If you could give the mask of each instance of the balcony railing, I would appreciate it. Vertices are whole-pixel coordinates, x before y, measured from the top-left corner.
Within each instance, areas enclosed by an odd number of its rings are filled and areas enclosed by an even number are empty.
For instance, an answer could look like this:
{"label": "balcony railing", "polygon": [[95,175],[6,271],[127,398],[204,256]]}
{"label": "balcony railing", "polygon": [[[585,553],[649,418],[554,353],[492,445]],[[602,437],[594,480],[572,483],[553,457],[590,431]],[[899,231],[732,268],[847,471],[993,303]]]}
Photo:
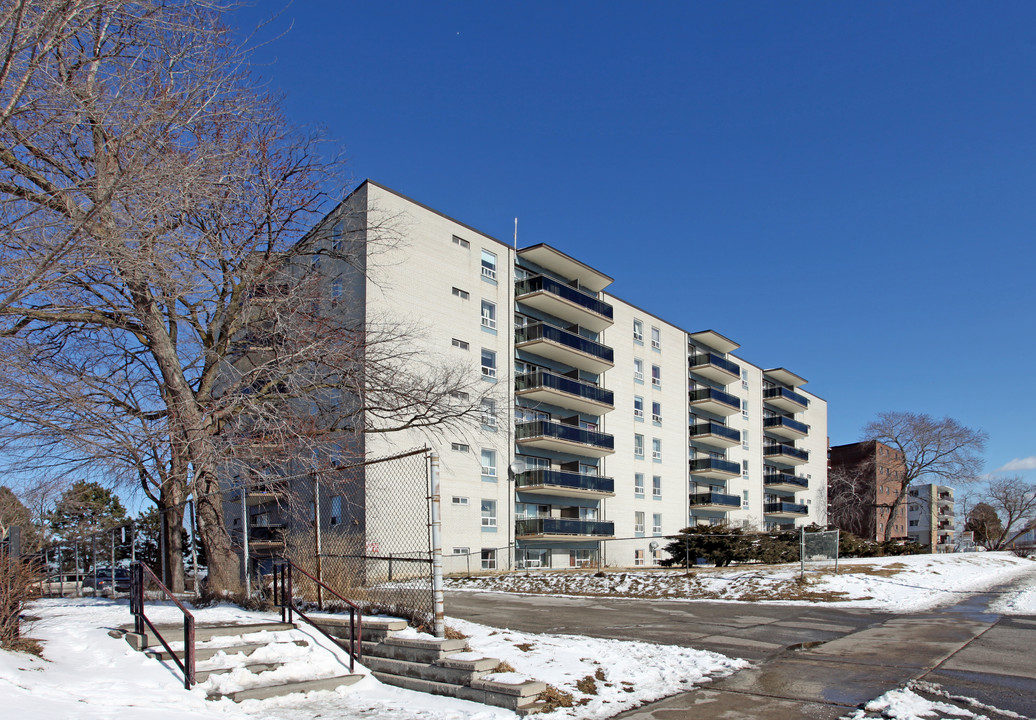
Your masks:
{"label": "balcony railing", "polygon": [[789,401],[804,408],[809,408],[809,399],[804,396],[789,389],[781,387],[774,387],[770,388],[765,388],[763,392],[763,401],[779,399]]}
{"label": "balcony railing", "polygon": [[557,470],[540,469],[521,473],[515,476],[516,490],[533,487],[558,488],[591,492],[614,494],[614,478],[595,476]]}
{"label": "balcony railing", "polygon": [[734,475],[740,475],[742,471],[741,466],[734,462],[716,458],[698,458],[690,460],[690,470],[692,473],[697,472],[710,472],[728,473]]}
{"label": "balcony railing", "polygon": [[689,360],[689,366],[692,371],[703,366],[710,366],[724,370],[740,378],[741,372],[740,366],[733,362],[713,353],[704,353],[691,356]]}
{"label": "balcony railing", "polygon": [[548,421],[537,421],[522,423],[516,426],[516,440],[528,439],[542,437],[571,442],[610,450],[614,450],[614,439],[612,435],[589,430],[579,427]]}
{"label": "balcony railing", "polygon": [[804,434],[809,433],[809,425],[787,417],[779,416],[776,417],[764,418],[763,423],[763,428],[786,428],[790,430]]}
{"label": "balcony railing", "polygon": [[559,518],[536,518],[516,520],[516,536],[543,535],[594,536],[614,536],[614,523],[609,521],[601,521]]}
{"label": "balcony railing", "polygon": [[798,459],[804,461],[809,461],[809,452],[787,444],[779,443],[765,446],[763,453],[764,457],[769,457],[784,456]]}
{"label": "balcony railing", "polygon": [[546,276],[538,275],[518,281],[515,286],[516,300],[520,301],[522,296],[536,292],[543,291],[562,298],[578,305],[585,309],[609,319],[613,319],[613,309],[611,305],[600,300],[593,295],[572,287]]}
{"label": "balcony railing", "polygon": [[515,378],[515,390],[517,391],[545,388],[567,393],[594,402],[614,406],[614,393],[610,390],[588,383],[542,370],[538,370],[531,373],[520,375]]}
{"label": "balcony railing", "polygon": [[764,514],[791,514],[808,515],[808,509],[806,505],[802,504],[783,502],[765,503],[763,510]]}
{"label": "balcony railing", "polygon": [[720,505],[733,508],[740,508],[741,504],[741,497],[734,495],[729,495],[712,492],[706,493],[698,493],[690,495],[689,502],[690,506],[715,505]]}
{"label": "balcony railing", "polygon": [[592,356],[608,363],[614,363],[614,354],[613,349],[600,343],[588,339],[543,321],[530,323],[523,327],[515,328],[515,344],[539,340],[543,340],[560,344],[573,350]]}
{"label": "balcony railing", "polygon": [[711,400],[738,410],[741,408],[741,402],[737,397],[718,389],[712,388],[699,388],[689,392],[689,398],[692,403],[707,400]]}
{"label": "balcony railing", "polygon": [[690,426],[689,434],[691,438],[708,435],[712,435],[725,438],[735,443],[740,443],[741,439],[741,432],[715,422],[706,422],[697,424]]}
{"label": "balcony railing", "polygon": [[800,477],[787,473],[772,473],[764,475],[764,486],[793,486],[804,490],[808,488],[808,479]]}

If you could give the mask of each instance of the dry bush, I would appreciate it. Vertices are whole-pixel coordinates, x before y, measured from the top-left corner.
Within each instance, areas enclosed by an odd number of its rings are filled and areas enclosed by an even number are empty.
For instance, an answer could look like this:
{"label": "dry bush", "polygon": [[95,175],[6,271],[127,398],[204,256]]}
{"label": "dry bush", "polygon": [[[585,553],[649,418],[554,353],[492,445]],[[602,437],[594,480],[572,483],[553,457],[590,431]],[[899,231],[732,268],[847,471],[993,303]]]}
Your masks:
{"label": "dry bush", "polygon": [[573,694],[561,690],[551,685],[547,685],[546,689],[537,695],[537,700],[541,701],[545,704],[540,708],[539,712],[547,713],[561,707],[573,707]]}
{"label": "dry bush", "polygon": [[530,652],[534,646],[532,643],[521,643],[519,644],[515,644],[516,648],[523,652]]}
{"label": "dry bush", "polygon": [[457,640],[461,640],[468,639],[469,636],[454,628],[450,626],[445,626],[445,630],[444,634],[446,639]]}
{"label": "dry bush", "polygon": [[6,552],[0,550],[0,647],[38,654],[41,649],[38,642],[22,636],[23,611],[28,603],[39,595],[39,583],[41,575],[34,564],[10,559]]}
{"label": "dry bush", "polygon": [[588,695],[597,695],[598,691],[597,684],[594,676],[588,675],[576,682],[576,688],[582,693]]}
{"label": "dry bush", "polygon": [[506,661],[502,661],[491,671],[494,673],[510,673],[517,672],[515,668]]}

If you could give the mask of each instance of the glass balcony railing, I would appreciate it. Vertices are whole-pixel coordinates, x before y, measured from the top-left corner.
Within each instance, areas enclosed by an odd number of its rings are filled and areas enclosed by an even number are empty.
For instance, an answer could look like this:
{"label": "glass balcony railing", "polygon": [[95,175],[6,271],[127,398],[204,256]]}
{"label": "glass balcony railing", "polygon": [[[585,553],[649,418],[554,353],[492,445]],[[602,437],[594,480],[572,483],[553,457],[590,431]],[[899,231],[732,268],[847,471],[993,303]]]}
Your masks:
{"label": "glass balcony railing", "polygon": [[739,365],[727,359],[713,353],[705,353],[692,356],[689,360],[689,367],[693,372],[696,367],[707,366],[712,366],[724,370],[737,376],[741,376],[741,370]]}
{"label": "glass balcony railing", "polygon": [[720,505],[733,508],[740,508],[741,504],[741,497],[734,495],[729,495],[712,492],[706,493],[698,493],[690,495],[689,503],[691,506],[712,505]]}
{"label": "glass balcony railing", "polygon": [[736,443],[741,442],[741,435],[740,431],[719,424],[714,422],[705,422],[690,426],[690,437],[693,438],[699,436],[712,435],[725,438]]}
{"label": "glass balcony railing", "polygon": [[691,403],[706,400],[711,400],[732,407],[730,408],[741,409],[741,401],[736,397],[719,389],[711,388],[698,388],[689,393]]}
{"label": "glass balcony railing", "polygon": [[544,437],[576,443],[610,450],[614,450],[614,437],[608,434],[587,430],[579,427],[548,421],[535,421],[518,424],[515,428],[516,440]]}
{"label": "glass balcony railing", "polygon": [[804,490],[808,488],[808,479],[785,473],[773,473],[764,475],[764,486],[791,485],[798,487]]}
{"label": "glass balcony railing", "polygon": [[741,466],[737,463],[717,458],[697,458],[690,461],[690,472],[704,472],[709,471],[739,475],[743,472]]}
{"label": "glass balcony railing", "polygon": [[580,336],[576,334],[544,322],[534,322],[522,327],[516,327],[515,332],[515,343],[520,343],[538,340],[544,340],[557,343],[572,349],[595,357],[609,363],[614,363],[614,354],[612,348]]}
{"label": "glass balcony railing", "polygon": [[614,523],[609,521],[602,521],[559,518],[536,518],[516,520],[516,535],[560,535],[583,536],[614,536]]}
{"label": "glass balcony railing", "polygon": [[808,408],[809,404],[809,400],[804,396],[789,389],[781,387],[773,387],[771,388],[764,388],[763,395],[763,400],[783,399],[794,403],[804,408]]}
{"label": "glass balcony railing", "polygon": [[805,434],[809,433],[809,425],[786,417],[778,416],[774,417],[764,418],[763,423],[763,428],[784,428]]}
{"label": "glass balcony railing", "polygon": [[808,509],[806,505],[802,504],[781,502],[775,503],[765,503],[763,510],[764,514],[799,514],[804,515],[808,514]]}
{"label": "glass balcony railing", "polygon": [[781,443],[782,444],[775,444],[764,447],[764,457],[785,456],[799,459],[803,461],[808,461],[809,457],[808,451],[797,448],[793,446]]}
{"label": "glass balcony railing", "polygon": [[583,490],[591,492],[608,493],[614,493],[614,478],[595,476],[558,470],[539,469],[521,473],[515,476],[516,490],[521,490],[528,487],[554,487],[573,490]]}
{"label": "glass balcony railing", "polygon": [[614,406],[614,393],[602,387],[546,371],[539,370],[534,372],[520,375],[515,378],[515,390],[519,391],[540,388],[551,389],[570,394],[591,401]]}
{"label": "glass balcony railing", "polygon": [[613,309],[611,305],[602,301],[593,295],[565,284],[547,276],[537,275],[518,281],[515,286],[516,300],[520,301],[522,296],[540,291],[544,291],[574,303],[589,311],[609,319],[613,319]]}

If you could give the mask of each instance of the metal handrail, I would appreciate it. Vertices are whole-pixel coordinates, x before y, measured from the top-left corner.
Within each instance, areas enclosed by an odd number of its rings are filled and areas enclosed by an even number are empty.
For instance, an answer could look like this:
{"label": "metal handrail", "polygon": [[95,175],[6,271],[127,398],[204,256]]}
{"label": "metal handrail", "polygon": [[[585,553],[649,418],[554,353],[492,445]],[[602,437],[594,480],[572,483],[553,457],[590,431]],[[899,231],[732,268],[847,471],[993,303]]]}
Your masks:
{"label": "metal handrail", "polygon": [[[136,560],[131,566],[130,611],[134,618],[134,633],[143,635],[145,625],[152,631],[184,674],[184,684],[186,689],[190,689],[196,682],[195,661],[195,618],[167,587],[160,581],[150,568]],[[144,612],[144,577],[145,573],[182,612],[184,616],[184,658],[182,662]]]}
{"label": "metal handrail", "polygon": [[[362,659],[362,614],[359,607],[335,591],[320,580],[296,565],[289,559],[274,560],[273,571],[273,606],[281,608],[281,621],[288,623],[293,622],[293,613],[299,616],[349,655],[349,670],[353,673],[355,660]],[[344,603],[349,609],[350,629],[348,647],[344,646],[337,637],[333,636],[316,621],[305,614],[295,602],[293,592],[293,574],[295,570]]]}

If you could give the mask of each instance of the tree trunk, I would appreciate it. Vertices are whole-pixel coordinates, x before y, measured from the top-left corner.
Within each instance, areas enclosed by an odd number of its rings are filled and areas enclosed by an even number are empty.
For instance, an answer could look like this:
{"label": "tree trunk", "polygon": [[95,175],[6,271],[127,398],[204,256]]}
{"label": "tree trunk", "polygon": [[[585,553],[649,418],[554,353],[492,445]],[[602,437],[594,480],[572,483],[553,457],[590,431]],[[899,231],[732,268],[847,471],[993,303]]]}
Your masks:
{"label": "tree trunk", "polygon": [[160,527],[164,542],[160,542],[160,553],[164,550],[164,573],[161,581],[174,593],[183,593],[185,588],[185,574],[184,570],[182,532],[184,513],[184,507],[177,496],[182,493],[163,493],[158,504],[161,521]]}

